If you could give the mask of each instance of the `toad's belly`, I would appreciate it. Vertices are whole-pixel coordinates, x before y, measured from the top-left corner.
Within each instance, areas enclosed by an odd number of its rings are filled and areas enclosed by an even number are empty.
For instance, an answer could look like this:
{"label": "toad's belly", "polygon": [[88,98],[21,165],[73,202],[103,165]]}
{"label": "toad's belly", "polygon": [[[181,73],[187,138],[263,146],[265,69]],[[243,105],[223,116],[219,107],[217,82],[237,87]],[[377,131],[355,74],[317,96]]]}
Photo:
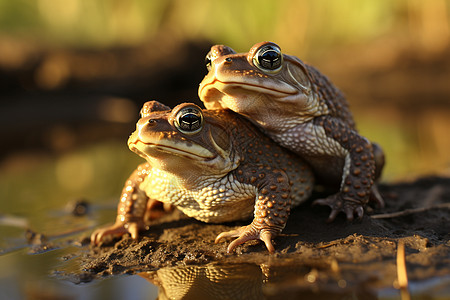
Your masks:
{"label": "toad's belly", "polygon": [[229,203],[212,205],[206,205],[202,201],[198,201],[197,199],[192,198],[178,206],[177,206],[183,213],[198,220],[209,223],[217,223],[235,221],[248,219],[252,217],[254,209],[254,198],[241,199],[240,201],[234,201],[233,203]]}
{"label": "toad's belly", "polygon": [[256,190],[253,186],[234,182],[230,176],[221,179],[207,180],[202,181],[203,186],[187,189],[182,186],[177,178],[163,171],[153,168],[140,186],[146,193],[148,197],[165,203],[169,203],[175,206],[188,216],[204,222],[213,223],[217,223],[248,219],[252,216],[255,204]]}

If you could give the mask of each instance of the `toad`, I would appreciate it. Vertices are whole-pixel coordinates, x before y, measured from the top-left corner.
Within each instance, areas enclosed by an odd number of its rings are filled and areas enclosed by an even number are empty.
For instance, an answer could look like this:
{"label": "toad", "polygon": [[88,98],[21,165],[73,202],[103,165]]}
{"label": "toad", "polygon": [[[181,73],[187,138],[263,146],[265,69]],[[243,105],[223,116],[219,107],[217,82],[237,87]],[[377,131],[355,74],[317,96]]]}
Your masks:
{"label": "toad", "polygon": [[251,224],[217,235],[216,243],[225,238],[236,238],[229,245],[226,251],[231,252],[239,245],[251,240],[262,240],[271,254],[275,250],[271,240],[284,229],[291,208],[306,200],[311,194],[314,181],[314,177],[308,165],[289,151],[279,146],[259,131],[251,122],[229,110],[203,110],[196,105],[187,103],[181,104],[172,109],[156,101],[148,101],[141,110],[141,117],[128,141],[129,148],[145,159],[146,163],[139,165],[126,182],[119,202],[116,222],[112,226],[95,231],[91,237],[92,244],[97,244],[107,235],[122,235],[128,232],[134,238],[138,237],[139,231],[144,229],[156,203],[166,203],[176,207],[188,216],[204,222],[215,223],[243,220],[253,217]]}
{"label": "toad", "polygon": [[330,80],[316,69],[293,56],[283,54],[279,46],[271,42],[262,42],[253,46],[248,53],[237,53],[228,46],[218,45],[212,47],[206,58],[207,74],[201,83],[198,92],[207,109],[219,109],[228,108],[244,116],[255,124],[276,142],[296,153],[311,165],[316,178],[324,184],[334,187],[336,193],[322,199],[318,199],[313,203],[332,207],[328,221],[334,220],[338,213],[344,212],[348,220],[353,220],[355,216],[362,218],[365,205],[371,200],[382,207],[384,203],[373,182],[380,176],[384,161],[384,153],[378,145],[369,141],[358,133],[346,99]]}

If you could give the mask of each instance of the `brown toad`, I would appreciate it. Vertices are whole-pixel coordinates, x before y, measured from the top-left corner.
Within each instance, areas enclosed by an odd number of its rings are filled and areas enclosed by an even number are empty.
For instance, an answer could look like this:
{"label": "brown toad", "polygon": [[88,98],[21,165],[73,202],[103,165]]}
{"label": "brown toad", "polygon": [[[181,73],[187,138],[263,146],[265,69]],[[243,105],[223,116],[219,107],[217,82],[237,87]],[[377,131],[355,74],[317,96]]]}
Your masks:
{"label": "brown toad", "polygon": [[130,233],[133,238],[137,238],[139,230],[143,230],[155,204],[161,202],[173,205],[187,215],[201,221],[214,223],[248,219],[253,215],[252,224],[217,235],[216,242],[224,238],[237,237],[228,247],[228,252],[233,251],[235,247],[249,240],[258,239],[263,241],[270,253],[275,251],[271,241],[285,226],[291,208],[307,199],[311,194],[314,177],[309,167],[303,161],[262,134],[253,124],[229,110],[202,110],[194,104],[185,103],[177,106],[172,110],[168,107],[155,101],[144,103],[136,130],[129,138],[128,147],[148,161],[137,168],[127,181],[123,189],[115,224],[107,228],[98,230],[92,234],[91,241],[97,245],[105,235],[119,235]]}
{"label": "brown toad", "polygon": [[344,212],[349,220],[353,220],[355,213],[360,219],[363,215],[365,204],[372,200],[382,206],[383,202],[373,182],[379,177],[384,164],[384,154],[380,147],[370,142],[358,133],[346,100],[340,91],[323,75],[315,68],[304,63],[296,57],[284,54],[276,44],[269,42],[263,42],[253,46],[248,53],[237,53],[227,46],[217,45],[212,47],[206,58],[208,73],[199,86],[199,96],[208,109],[228,108],[246,117],[259,127],[276,142],[296,153],[311,165],[318,181],[339,188],[339,192],[324,199],[315,200],[316,204],[327,205],[332,208],[329,220],[333,220],[340,211]]}

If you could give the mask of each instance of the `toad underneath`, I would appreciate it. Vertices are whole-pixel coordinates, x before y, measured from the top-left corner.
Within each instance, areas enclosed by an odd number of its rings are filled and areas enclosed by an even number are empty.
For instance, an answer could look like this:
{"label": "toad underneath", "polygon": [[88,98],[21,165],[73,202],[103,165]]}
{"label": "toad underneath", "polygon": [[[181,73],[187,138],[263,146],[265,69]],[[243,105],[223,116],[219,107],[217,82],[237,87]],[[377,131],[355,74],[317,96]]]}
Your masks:
{"label": "toad underneath", "polygon": [[270,42],[263,42],[253,46],[248,53],[237,53],[229,47],[221,45],[213,46],[206,58],[208,73],[199,86],[199,95],[207,109],[217,109],[228,108],[244,116],[260,128],[277,143],[293,151],[310,164],[318,181],[340,190],[335,194],[315,201],[316,204],[331,206],[329,221],[333,221],[339,212],[344,212],[348,220],[353,220],[355,214],[359,219],[363,216],[365,204],[371,200],[383,207],[383,201],[373,183],[380,175],[384,162],[384,154],[380,147],[370,142],[358,133],[346,100],[340,91],[323,75],[315,68],[304,63],[296,57],[283,54],[279,46]]}
{"label": "toad underneath", "polygon": [[279,146],[263,134],[250,122],[229,110],[203,110],[194,104],[184,103],[172,109],[156,101],[151,101],[144,104],[136,129],[129,138],[128,143],[129,148],[148,161],[139,166],[128,179],[123,189],[115,224],[109,227],[97,230],[91,236],[92,244],[98,244],[105,235],[122,235],[129,232],[133,238],[138,237],[139,231],[146,228],[146,221],[152,213],[155,203],[163,202],[175,206],[188,216],[204,222],[215,223],[249,219],[253,216],[252,224],[227,232],[219,233],[216,242],[226,238],[237,237],[228,246],[227,251],[231,252],[239,245],[250,240],[262,240],[270,253],[274,252],[272,240],[285,227],[291,207],[298,205],[310,196],[314,182],[314,177],[308,165],[290,152]]}

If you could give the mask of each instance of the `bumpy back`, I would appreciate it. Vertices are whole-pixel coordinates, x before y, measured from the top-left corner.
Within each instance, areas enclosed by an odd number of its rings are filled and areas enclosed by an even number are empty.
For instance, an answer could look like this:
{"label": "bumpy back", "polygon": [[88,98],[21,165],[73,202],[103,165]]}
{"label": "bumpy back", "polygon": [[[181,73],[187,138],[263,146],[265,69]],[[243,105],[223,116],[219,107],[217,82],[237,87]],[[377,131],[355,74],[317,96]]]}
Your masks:
{"label": "bumpy back", "polygon": [[351,127],[355,129],[355,123],[352,115],[350,111],[348,103],[343,94],[329,79],[314,67],[309,65],[306,65],[309,74],[313,82],[313,87],[314,91],[319,97],[319,101],[324,101],[329,110],[331,115],[342,120]]}
{"label": "bumpy back", "polygon": [[285,171],[287,174],[291,183],[292,206],[296,206],[306,200],[311,194],[314,183],[314,176],[310,167],[305,161],[290,151],[280,146],[271,139],[262,133],[258,128],[245,118],[235,113],[228,110],[219,110],[214,112],[226,117],[234,124],[228,128],[233,139],[234,149],[238,152],[240,156],[245,157],[245,163],[252,166],[256,173],[262,172],[260,168],[277,169]]}

